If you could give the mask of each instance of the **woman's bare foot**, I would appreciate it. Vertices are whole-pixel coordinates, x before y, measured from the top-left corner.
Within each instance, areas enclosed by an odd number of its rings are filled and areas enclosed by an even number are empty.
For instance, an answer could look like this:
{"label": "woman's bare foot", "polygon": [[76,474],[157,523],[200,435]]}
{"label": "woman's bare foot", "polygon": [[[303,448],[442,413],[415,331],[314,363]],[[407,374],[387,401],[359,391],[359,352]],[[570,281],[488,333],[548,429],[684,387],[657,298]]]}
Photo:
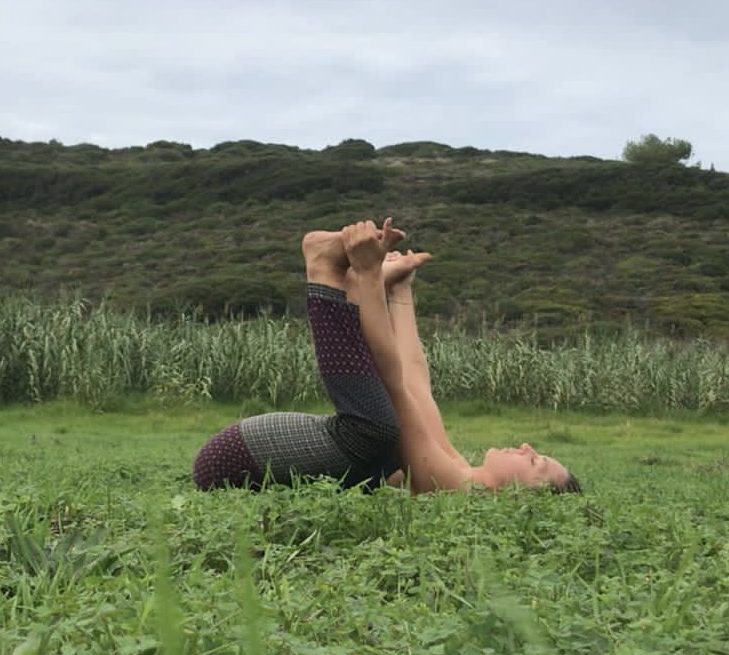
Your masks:
{"label": "woman's bare foot", "polygon": [[[313,231],[306,234],[302,241],[302,251],[307,265],[323,264],[347,269],[349,264],[342,240],[341,231]],[[382,229],[377,229],[378,237],[385,242],[385,246],[389,249],[397,242],[405,238],[405,232],[392,226],[392,218],[387,217],[384,222]]]}
{"label": "woman's bare foot", "polygon": [[308,233],[303,237],[302,244],[302,251],[307,267],[311,264],[324,263],[335,266],[345,268],[349,265],[343,244],[340,231],[313,231]]}
{"label": "woman's bare foot", "polygon": [[[355,285],[351,277],[351,271],[348,272],[349,262],[343,244],[341,231],[313,231],[306,234],[302,241],[302,250],[306,265],[307,280],[346,290],[350,302],[357,302]],[[392,226],[392,218],[386,218],[381,229],[377,230],[378,238],[382,240],[386,247],[390,248],[397,242],[405,238],[405,232]]]}
{"label": "woman's bare foot", "polygon": [[348,267],[348,261],[344,248],[340,232],[314,231],[306,234],[302,241],[302,251],[305,261],[307,282],[322,284],[335,288],[345,289],[345,277]]}
{"label": "woman's bare foot", "polygon": [[[409,293],[412,282],[415,276],[415,270],[433,257],[428,253],[413,253],[410,249],[406,254],[396,251],[388,252],[382,265],[385,289],[388,297],[393,297]],[[347,295],[348,301],[354,304],[358,304],[359,297],[356,276],[352,270],[348,268],[344,280],[344,285]]]}

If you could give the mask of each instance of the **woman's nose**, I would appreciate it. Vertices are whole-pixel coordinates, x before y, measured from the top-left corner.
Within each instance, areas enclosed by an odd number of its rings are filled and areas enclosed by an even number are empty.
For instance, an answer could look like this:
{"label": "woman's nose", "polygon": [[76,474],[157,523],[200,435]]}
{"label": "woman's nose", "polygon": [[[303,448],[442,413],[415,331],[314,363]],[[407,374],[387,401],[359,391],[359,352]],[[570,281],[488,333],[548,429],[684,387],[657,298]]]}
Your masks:
{"label": "woman's nose", "polygon": [[534,452],[534,450],[531,446],[530,444],[525,442],[521,445],[521,449],[524,450],[532,452]]}

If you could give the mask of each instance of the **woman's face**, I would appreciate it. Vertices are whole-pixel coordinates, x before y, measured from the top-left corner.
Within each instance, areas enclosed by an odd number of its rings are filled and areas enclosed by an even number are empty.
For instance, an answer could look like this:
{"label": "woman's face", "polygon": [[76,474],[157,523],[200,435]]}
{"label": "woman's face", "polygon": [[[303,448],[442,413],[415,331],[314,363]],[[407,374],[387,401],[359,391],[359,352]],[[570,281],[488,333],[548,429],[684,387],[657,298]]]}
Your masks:
{"label": "woman's face", "polygon": [[543,484],[551,484],[562,485],[567,479],[569,474],[566,468],[556,460],[550,457],[537,453],[528,443],[524,443],[518,448],[492,448],[486,451],[482,468],[496,488],[514,483],[529,487],[539,486]]}

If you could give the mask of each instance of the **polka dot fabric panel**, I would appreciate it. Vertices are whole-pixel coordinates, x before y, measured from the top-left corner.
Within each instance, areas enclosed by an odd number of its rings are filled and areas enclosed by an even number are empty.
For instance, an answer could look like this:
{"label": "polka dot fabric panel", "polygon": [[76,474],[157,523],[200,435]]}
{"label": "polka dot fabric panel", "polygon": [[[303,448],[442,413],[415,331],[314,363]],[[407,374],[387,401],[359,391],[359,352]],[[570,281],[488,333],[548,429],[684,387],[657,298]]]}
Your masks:
{"label": "polka dot fabric panel", "polygon": [[346,302],[346,295],[343,291],[319,284],[309,284],[307,288],[307,307],[319,370],[327,392],[339,415],[350,415],[382,425],[398,427],[398,422],[394,408],[376,369],[373,358],[361,332],[358,306]]}
{"label": "polka dot fabric panel", "polygon": [[315,350],[320,373],[323,378],[333,375],[352,375],[378,378],[378,374],[370,351],[362,335],[360,324],[358,306],[346,303],[346,295],[343,291],[319,284],[309,283],[307,289],[307,312],[312,331]]}

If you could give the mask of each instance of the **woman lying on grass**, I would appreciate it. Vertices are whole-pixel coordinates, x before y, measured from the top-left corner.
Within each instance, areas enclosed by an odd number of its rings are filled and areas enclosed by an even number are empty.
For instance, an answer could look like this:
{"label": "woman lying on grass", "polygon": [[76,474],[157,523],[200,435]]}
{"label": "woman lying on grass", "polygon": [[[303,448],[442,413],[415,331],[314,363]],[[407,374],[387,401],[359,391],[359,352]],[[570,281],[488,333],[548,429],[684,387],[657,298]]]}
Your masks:
{"label": "woman lying on grass", "polygon": [[391,484],[401,484],[407,470],[411,492],[420,493],[440,489],[466,489],[474,483],[495,489],[514,483],[530,487],[548,485],[555,491],[580,491],[576,480],[558,461],[538,454],[526,443],[517,449],[488,449],[481,465],[473,467],[451,445],[431,392],[429,371],[417,330],[411,286],[415,270],[431,257],[426,253],[387,253],[405,235],[386,220],[381,231],[370,221],[351,225],[338,232],[311,232],[302,241],[307,277],[307,308],[320,374],[337,413],[331,417],[288,412],[277,412],[244,419],[214,436],[201,450],[194,464],[194,479],[201,489],[248,484],[257,488],[266,479],[289,485],[293,473],[304,476],[327,475],[338,478],[344,487],[362,484],[368,489],[386,480]]}

